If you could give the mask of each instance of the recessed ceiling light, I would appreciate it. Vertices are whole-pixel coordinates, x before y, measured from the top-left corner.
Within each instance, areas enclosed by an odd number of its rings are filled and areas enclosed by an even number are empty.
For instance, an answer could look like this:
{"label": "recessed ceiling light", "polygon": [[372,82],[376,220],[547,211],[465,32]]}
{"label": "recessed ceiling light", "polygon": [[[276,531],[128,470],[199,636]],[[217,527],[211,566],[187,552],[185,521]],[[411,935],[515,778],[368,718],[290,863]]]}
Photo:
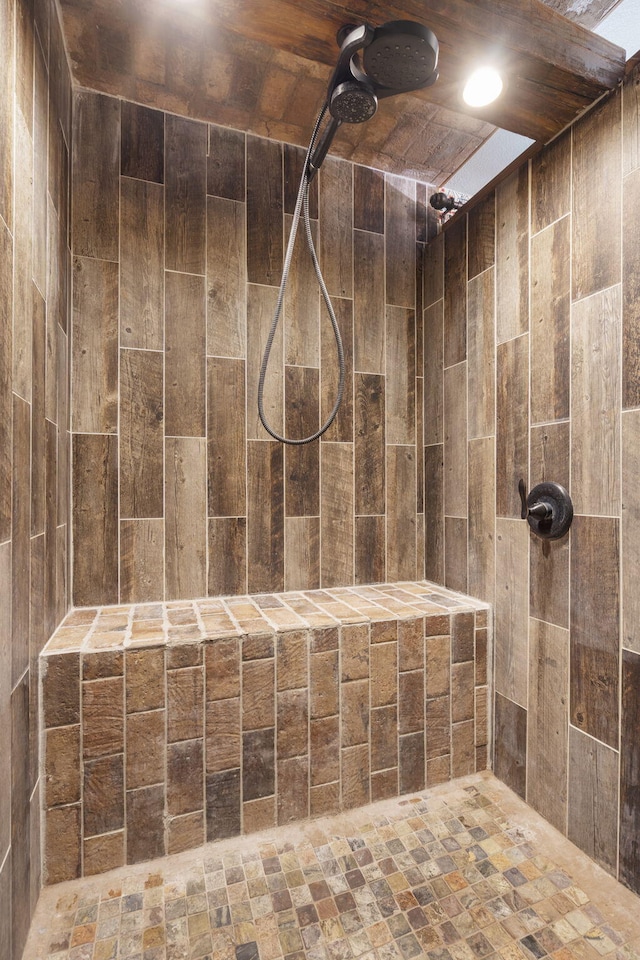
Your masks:
{"label": "recessed ceiling light", "polygon": [[494,101],[500,94],[503,88],[503,83],[498,71],[490,67],[483,67],[474,71],[465,84],[463,98],[466,104],[473,107],[482,107]]}

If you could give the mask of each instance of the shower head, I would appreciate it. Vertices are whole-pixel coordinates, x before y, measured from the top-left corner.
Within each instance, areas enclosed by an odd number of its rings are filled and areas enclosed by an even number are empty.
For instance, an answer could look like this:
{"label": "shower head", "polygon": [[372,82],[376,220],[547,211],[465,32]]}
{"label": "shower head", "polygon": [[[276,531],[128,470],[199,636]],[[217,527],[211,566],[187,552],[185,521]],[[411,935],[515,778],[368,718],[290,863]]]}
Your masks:
{"label": "shower head", "polygon": [[393,21],[376,28],[363,24],[356,26],[348,24],[338,30],[337,40],[340,45],[340,54],[329,84],[326,102],[331,119],[309,162],[309,170],[311,178],[321,165],[338,128],[343,122],[360,123],[369,119],[375,114],[379,100],[396,94],[410,92],[433,84],[437,79],[438,42],[436,36],[427,26],[411,21]]}
{"label": "shower head", "polygon": [[374,30],[371,42],[363,48],[363,65],[367,76],[374,85],[382,90],[389,91],[387,95],[419,89],[434,82],[437,77],[436,67],[438,55],[438,42],[432,31],[426,26],[410,21],[393,21]]}
{"label": "shower head", "polygon": [[438,41],[432,31],[424,25],[411,21],[393,21],[375,29],[365,24],[359,26],[345,25],[338,33],[338,41],[341,46],[339,59],[329,84],[328,98],[330,105],[334,93],[339,86],[346,82],[365,84],[369,95],[372,91],[378,99],[400,93],[412,91],[433,84],[437,78]]}

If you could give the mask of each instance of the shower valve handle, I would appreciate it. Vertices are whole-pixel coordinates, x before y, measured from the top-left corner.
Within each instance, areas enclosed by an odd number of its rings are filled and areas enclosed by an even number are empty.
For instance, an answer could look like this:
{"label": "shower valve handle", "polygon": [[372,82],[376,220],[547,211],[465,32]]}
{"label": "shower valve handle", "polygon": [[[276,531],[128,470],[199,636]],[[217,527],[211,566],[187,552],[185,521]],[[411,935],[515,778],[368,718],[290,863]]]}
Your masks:
{"label": "shower valve handle", "polygon": [[518,486],[522,506],[521,511],[521,518],[527,520],[533,532],[542,539],[554,540],[560,538],[566,534],[571,524],[573,517],[573,507],[571,499],[567,491],[560,484],[549,481],[542,482],[534,487],[527,497],[525,480],[521,479]]}

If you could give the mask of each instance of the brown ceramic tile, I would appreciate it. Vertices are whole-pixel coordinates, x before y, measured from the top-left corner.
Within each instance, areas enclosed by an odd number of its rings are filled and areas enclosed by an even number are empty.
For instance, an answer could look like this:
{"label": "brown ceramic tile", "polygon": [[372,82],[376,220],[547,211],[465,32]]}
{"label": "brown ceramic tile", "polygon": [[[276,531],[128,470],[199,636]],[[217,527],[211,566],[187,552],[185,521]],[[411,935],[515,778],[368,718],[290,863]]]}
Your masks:
{"label": "brown ceramic tile", "polygon": [[160,648],[126,651],[126,712],[131,713],[165,707],[165,688],[164,651]]}
{"label": "brown ceramic tile", "polygon": [[424,724],[424,705],[425,701],[424,686],[424,671],[420,670],[399,674],[398,698],[399,726],[400,733],[407,733],[414,732],[422,728]]}
{"label": "brown ceramic tile", "polygon": [[207,840],[210,841],[240,834],[241,817],[240,800],[240,770],[236,769],[210,775],[206,779],[206,796]]}
{"label": "brown ceramic tile", "polygon": [[301,756],[308,753],[308,693],[306,689],[301,691],[286,691],[278,694],[277,701],[277,754],[279,759],[284,759]]}
{"label": "brown ceramic tile", "polygon": [[80,800],[80,724],[71,726],[54,728],[46,731],[45,738],[46,804],[47,808],[70,803],[74,803]]}
{"label": "brown ceramic tile", "polygon": [[338,752],[336,748],[339,738],[340,721],[338,716],[319,719],[312,719],[310,723],[310,742],[311,782],[313,786],[330,783],[339,780],[340,772],[340,762]]}
{"label": "brown ceramic tile", "polygon": [[526,786],[526,752],[527,730],[527,713],[525,709],[496,692],[495,701],[494,768],[496,775],[521,796],[525,796]]}
{"label": "brown ceramic tile", "polygon": [[203,700],[204,696],[204,682],[203,669],[199,667],[176,670],[167,670],[167,737],[169,742],[183,740],[188,740],[203,736],[204,722]]}
{"label": "brown ceramic tile", "polygon": [[450,756],[446,755],[427,760],[427,770],[426,781],[428,787],[447,782],[451,779],[450,761]]}
{"label": "brown ceramic tile", "polygon": [[205,418],[206,376],[205,362],[206,350],[205,278],[188,274],[165,272],[165,435],[181,437],[205,437]]}
{"label": "brown ceramic tile", "polygon": [[343,626],[341,630],[341,678],[343,682],[353,680],[368,678],[369,674],[369,625],[359,625],[357,626]]}
{"label": "brown ceramic tile", "polygon": [[311,657],[310,692],[310,701],[311,717],[315,719],[334,715],[338,713],[338,657],[337,652],[328,652],[326,653],[314,653]]}
{"label": "brown ceramic tile", "polygon": [[453,723],[472,719],[474,715],[474,692],[475,676],[474,665],[472,661],[460,663],[454,663],[451,668],[452,719]]}
{"label": "brown ceramic tile", "polygon": [[[395,703],[398,695],[397,658],[397,643],[377,643],[371,647],[371,701],[372,707],[377,707]],[[372,631],[377,624],[372,624]]]}
{"label": "brown ceramic tile", "polygon": [[124,756],[120,754],[85,762],[84,767],[83,802],[83,831],[85,837],[101,834],[120,829],[124,826]]}
{"label": "brown ceramic tile", "polygon": [[163,782],[165,775],[166,714],[163,709],[130,714],[126,717],[126,781],[128,789],[132,789]]}
{"label": "brown ceramic tile", "polygon": [[[594,517],[577,517],[572,527],[571,566],[571,653],[570,698],[571,722],[579,729],[616,749],[618,743],[619,641],[619,522],[616,518]],[[593,616],[597,614],[599,626],[597,642],[588,624],[593,622]],[[592,679],[595,674],[598,678],[597,685]]]}
{"label": "brown ceramic tile", "polygon": [[205,842],[205,828],[203,811],[198,811],[180,816],[174,817],[169,821],[168,830],[168,854],[177,853],[200,846]]}
{"label": "brown ceramic tile", "polygon": [[337,627],[325,629],[314,629],[311,634],[311,653],[325,653],[333,650],[337,650],[339,646],[339,629]]}
{"label": "brown ceramic tile", "polygon": [[166,599],[206,595],[206,565],[207,543],[205,464],[206,460],[206,445],[203,437],[174,438],[166,437],[165,442],[165,510],[164,544],[165,556],[165,593]]}
{"label": "brown ceramic tile", "polygon": [[243,729],[255,729],[273,726],[275,713],[274,670],[274,660],[263,660],[243,663],[242,670],[243,720]]}
{"label": "brown ceramic tile", "polygon": [[474,724],[473,719],[458,723],[453,723],[452,728],[452,773],[453,777],[465,776],[475,771],[475,757]]}
{"label": "brown ceramic tile", "polygon": [[467,661],[472,660],[474,655],[474,613],[463,613],[461,614],[454,614],[451,619],[452,652],[453,662]]}
{"label": "brown ceramic tile", "polygon": [[369,776],[369,750],[366,744],[343,748],[341,752],[342,774],[342,804],[344,808],[349,809],[366,804],[370,799]]}
{"label": "brown ceramic tile", "polygon": [[336,812],[340,807],[340,784],[336,782],[311,787],[310,792],[310,812],[311,816],[316,816]]}
{"label": "brown ceramic tile", "polygon": [[222,699],[239,696],[240,692],[240,664],[239,641],[235,639],[224,639],[207,643],[205,649],[206,679],[206,697],[207,701]]}
{"label": "brown ceramic tile", "polygon": [[200,738],[176,743],[169,743],[167,747],[167,809],[170,817],[203,809],[204,803],[203,759],[203,742]]}
{"label": "brown ceramic tile", "polygon": [[119,465],[120,515],[126,518],[147,518],[163,516],[163,358],[160,353],[148,350],[129,350],[121,351],[120,366],[120,461]]}
{"label": "brown ceramic tile", "polygon": [[242,661],[255,660],[260,660],[273,658],[275,648],[274,637],[270,634],[265,633],[243,637],[242,642]]}
{"label": "brown ceramic tile", "polygon": [[[451,642],[449,636],[437,636],[426,638],[426,655],[425,659],[426,665],[425,674],[426,694],[427,698],[439,697],[448,695],[450,691],[451,655]],[[430,618],[426,618],[428,623]]]}
{"label": "brown ceramic tile", "polygon": [[436,758],[450,753],[451,747],[451,734],[450,701],[449,697],[434,698],[426,701],[426,723],[427,739],[426,748],[428,760]]}
{"label": "brown ceramic tile", "polygon": [[163,819],[165,802],[165,786],[159,785],[127,791],[126,802],[127,846],[127,862],[135,863],[158,856],[162,856],[165,852]]}
{"label": "brown ceramic tile", "polygon": [[82,738],[84,759],[93,758],[124,752],[124,684],[122,678],[114,678],[83,683],[82,696]]}
{"label": "brown ceramic tile", "polygon": [[126,177],[135,177],[145,181],[151,181],[161,184],[164,179],[164,117],[161,111],[151,109],[123,100],[121,108],[121,176]]}
{"label": "brown ceramic tile", "polygon": [[277,643],[277,685],[279,691],[302,688],[307,686],[308,682],[307,653],[309,640],[307,634],[303,632],[292,631],[278,636]]}
{"label": "brown ceramic tile", "polygon": [[523,165],[496,189],[496,330],[498,344],[522,334],[529,328],[528,301],[528,281],[529,171],[527,163]]}
{"label": "brown ceramic tile", "polygon": [[589,113],[582,123],[576,125],[572,132],[572,226],[573,236],[572,259],[572,298],[579,301],[620,281],[621,204],[617,206],[609,218],[602,218],[600,207],[596,207],[598,215],[589,212],[591,202],[599,203],[600,193],[603,189],[602,174],[606,170],[620,170],[622,158],[621,113],[621,91],[609,98]]}
{"label": "brown ceramic tile", "polygon": [[354,165],[354,229],[372,231],[379,233],[384,233],[384,194],[385,182],[383,173],[358,165]]}
{"label": "brown ceramic tile", "polygon": [[48,656],[43,664],[43,684],[44,722],[46,727],[58,726],[79,723],[80,719],[80,681],[79,655]]}
{"label": "brown ceramic tile", "polygon": [[75,252],[83,256],[113,261],[117,261],[118,251],[118,197],[119,149],[113,149],[119,144],[120,122],[120,102],[116,99],[83,91],[76,96],[74,106],[74,122],[77,130],[83,130],[83,136],[74,138],[73,153],[74,191],[73,218],[73,239]]}
{"label": "brown ceramic tile", "polygon": [[424,788],[425,782],[425,737],[423,731],[399,737],[399,788],[401,794],[420,790]]}
{"label": "brown ceramic tile", "polygon": [[298,757],[296,758],[279,760],[277,765],[278,791],[277,815],[279,824],[304,819],[308,816],[309,804],[308,798],[309,790],[309,757]]}
{"label": "brown ceramic tile", "polygon": [[82,676],[84,681],[89,681],[114,677],[122,676],[124,672],[124,655],[123,651],[115,650],[98,652],[83,655],[82,660]]}
{"label": "brown ceramic tile", "polygon": [[476,630],[475,646],[476,650],[475,656],[476,678],[476,684],[483,684],[487,682],[487,671],[488,667],[487,658],[488,633],[486,628]]}
{"label": "brown ceramic tile", "polygon": [[371,774],[371,797],[372,801],[386,799],[398,795],[398,772],[397,768],[387,770]]}
{"label": "brown ceramic tile", "polygon": [[424,622],[421,618],[416,620],[402,621],[398,623],[398,670],[405,671],[424,668]]}
{"label": "brown ceramic tile", "polygon": [[124,846],[124,832],[119,831],[107,835],[88,838],[84,843],[83,850],[83,871],[85,876],[104,873],[123,865],[125,861]]}
{"label": "brown ceramic tile", "polygon": [[368,680],[345,682],[341,686],[342,745],[348,747],[367,742],[369,733],[369,684]]}
{"label": "brown ceramic tile", "polygon": [[73,879],[81,875],[81,809],[79,805],[71,805],[48,810],[46,816],[46,834],[47,842],[45,847],[46,881],[51,884]]}
{"label": "brown ceramic tile", "polygon": [[246,577],[246,518],[241,518],[209,519],[209,537],[208,541],[209,563],[208,594],[214,596],[245,593],[247,588]]}
{"label": "brown ceramic tile", "polygon": [[244,800],[253,800],[274,794],[274,773],[275,732],[273,728],[256,730],[248,733],[243,733],[243,740],[242,795]]}
{"label": "brown ceramic tile", "polygon": [[205,274],[205,231],[206,160],[208,133],[206,125],[192,120],[167,114],[165,120],[165,198],[166,240],[165,269],[195,274]]}
{"label": "brown ceramic tile", "polygon": [[447,615],[431,615],[425,618],[425,637],[442,636],[448,636],[450,633],[450,617]]}
{"label": "brown ceramic tile", "polygon": [[276,822],[276,808],[275,797],[269,797],[243,803],[242,817],[243,827],[243,832],[248,833],[260,831],[275,826]]}
{"label": "brown ceramic tile", "polygon": [[398,758],[398,730],[397,709],[396,705],[392,705],[371,710],[371,766],[373,772],[397,766]]}
{"label": "brown ceramic tile", "polygon": [[206,773],[213,773],[238,767],[240,763],[240,701],[238,697],[228,700],[213,701],[206,704]]}
{"label": "brown ceramic tile", "polygon": [[207,194],[239,201],[245,199],[245,135],[240,131],[228,129],[215,125],[209,125],[209,146],[207,158]]}
{"label": "brown ceramic tile", "polygon": [[247,172],[247,222],[248,280],[253,283],[275,285],[278,281],[282,266],[283,248],[282,213],[283,209],[282,166],[282,146],[250,135],[246,140]]}
{"label": "brown ceramic tile", "polygon": [[203,661],[203,649],[201,644],[183,644],[179,646],[168,647],[166,654],[166,664],[168,670],[199,666]]}

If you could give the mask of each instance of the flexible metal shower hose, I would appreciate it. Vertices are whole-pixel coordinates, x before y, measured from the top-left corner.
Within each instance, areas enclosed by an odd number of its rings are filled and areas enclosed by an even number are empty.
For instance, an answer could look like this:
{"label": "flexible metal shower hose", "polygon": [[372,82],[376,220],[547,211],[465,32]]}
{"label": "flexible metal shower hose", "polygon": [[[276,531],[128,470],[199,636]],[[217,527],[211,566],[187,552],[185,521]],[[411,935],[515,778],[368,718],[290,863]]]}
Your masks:
{"label": "flexible metal shower hose", "polygon": [[[284,262],[283,271],[273,318],[269,332],[261,366],[258,385],[258,408],[260,419],[266,431],[275,439],[283,443],[293,445],[301,445],[313,442],[321,437],[334,421],[342,400],[345,378],[345,365],[343,345],[338,324],[324,280],[318,260],[312,236],[309,209],[309,163],[322,121],[329,106],[326,101],[316,121],[306,154]],[[320,289],[331,321],[336,343],[339,366],[339,380],[335,404],[325,423],[313,435],[300,439],[287,438],[277,433],[268,423],[264,409],[264,386],[270,354],[281,314],[286,286],[289,274],[301,212],[303,213],[307,243]]]}

